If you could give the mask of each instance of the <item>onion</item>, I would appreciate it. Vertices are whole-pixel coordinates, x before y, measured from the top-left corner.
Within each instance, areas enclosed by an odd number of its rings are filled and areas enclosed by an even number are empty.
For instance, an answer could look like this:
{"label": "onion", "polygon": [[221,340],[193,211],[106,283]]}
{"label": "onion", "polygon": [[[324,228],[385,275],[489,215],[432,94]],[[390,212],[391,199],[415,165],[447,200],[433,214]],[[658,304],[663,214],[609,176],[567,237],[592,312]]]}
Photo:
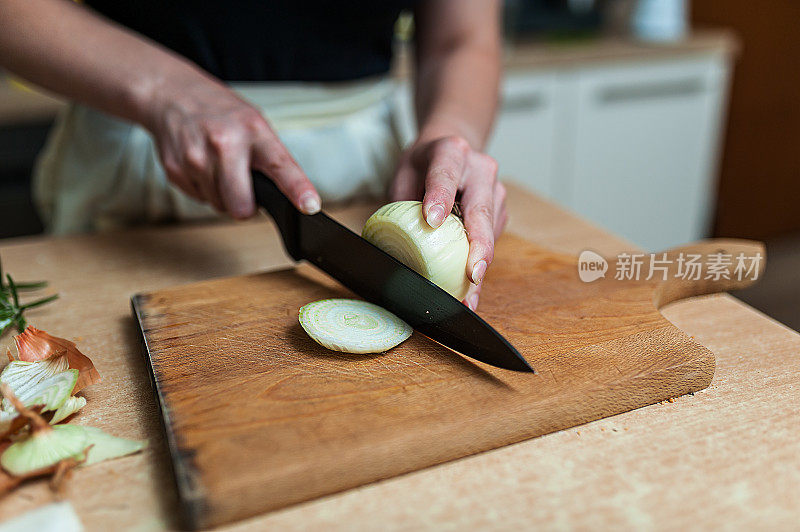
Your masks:
{"label": "onion", "polygon": [[[0,383],[3,396],[22,417],[26,418],[30,426],[30,432],[18,438],[0,453],[0,465],[4,471],[16,477],[37,476],[61,465],[72,467],[81,463],[88,465],[135,453],[146,447],[146,441],[131,440],[112,436],[99,429],[80,425],[49,425],[39,414],[37,410],[30,409],[14,394],[8,383]],[[68,370],[73,376],[72,387],[78,379],[78,370]],[[15,482],[6,482],[6,488],[14,487]],[[56,375],[62,377],[67,372]]]}
{"label": "onion", "polygon": [[382,206],[365,223],[362,233],[363,237],[393,257],[443,289],[460,301],[465,297],[470,286],[470,282],[466,270],[469,248],[466,231],[460,218],[452,214],[447,217],[439,228],[434,229],[424,219],[421,201],[399,201]]}
{"label": "onion", "polygon": [[412,328],[395,315],[376,305],[364,301],[347,299],[327,299],[310,303],[302,307],[299,312],[299,320],[301,325],[311,338],[321,345],[332,350],[351,353],[380,353],[388,350],[407,339],[412,333]]}

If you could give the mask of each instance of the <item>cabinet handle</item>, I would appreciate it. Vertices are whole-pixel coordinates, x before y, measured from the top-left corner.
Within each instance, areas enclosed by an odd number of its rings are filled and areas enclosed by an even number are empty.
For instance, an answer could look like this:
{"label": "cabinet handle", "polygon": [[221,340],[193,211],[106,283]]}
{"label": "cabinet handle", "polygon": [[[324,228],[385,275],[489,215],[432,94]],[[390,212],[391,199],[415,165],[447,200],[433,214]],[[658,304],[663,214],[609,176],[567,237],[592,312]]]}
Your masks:
{"label": "cabinet handle", "polygon": [[686,97],[700,93],[704,90],[704,81],[699,78],[682,79],[659,82],[612,86],[601,89],[598,93],[598,101],[611,104],[622,102],[664,98]]}
{"label": "cabinet handle", "polygon": [[542,106],[546,102],[543,96],[539,94],[523,94],[521,95],[512,95],[504,97],[502,103],[502,111],[528,111],[536,109]]}

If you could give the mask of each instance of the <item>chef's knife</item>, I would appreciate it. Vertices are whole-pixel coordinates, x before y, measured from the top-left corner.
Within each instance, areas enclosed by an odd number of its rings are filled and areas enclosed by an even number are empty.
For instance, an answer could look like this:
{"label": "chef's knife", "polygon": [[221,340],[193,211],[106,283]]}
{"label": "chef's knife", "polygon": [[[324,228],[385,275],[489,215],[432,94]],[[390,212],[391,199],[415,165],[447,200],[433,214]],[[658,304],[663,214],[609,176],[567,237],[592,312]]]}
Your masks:
{"label": "chef's knife", "polygon": [[286,251],[295,261],[306,260],[319,268],[360,296],[392,312],[420,332],[443,345],[469,357],[497,367],[518,371],[533,372],[532,368],[509,342],[476,314],[445,291],[358,235],[321,212],[313,215],[306,215],[297,210],[275,184],[262,173],[253,171],[253,180],[256,203],[267,210],[274,220],[281,234]]}

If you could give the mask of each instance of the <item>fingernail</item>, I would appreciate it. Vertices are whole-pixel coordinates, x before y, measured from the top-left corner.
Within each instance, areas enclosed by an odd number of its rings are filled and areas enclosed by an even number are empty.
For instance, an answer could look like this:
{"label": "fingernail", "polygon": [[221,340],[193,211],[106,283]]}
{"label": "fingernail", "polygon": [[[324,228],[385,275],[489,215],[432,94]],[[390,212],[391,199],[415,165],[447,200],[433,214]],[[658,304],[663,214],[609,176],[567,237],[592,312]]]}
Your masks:
{"label": "fingernail", "polygon": [[311,193],[308,193],[301,198],[300,202],[301,210],[306,214],[314,214],[320,211],[321,206],[319,198],[315,195]]}
{"label": "fingernail", "polygon": [[468,307],[473,311],[475,311],[477,307],[478,303],[478,295],[474,294],[468,297]]}
{"label": "fingernail", "polygon": [[434,228],[441,226],[445,218],[445,210],[441,205],[437,204],[429,208],[426,216],[426,220],[429,225]]}
{"label": "fingernail", "polygon": [[487,268],[487,264],[485,260],[480,260],[473,268],[471,278],[473,283],[477,285],[481,282],[486,272]]}

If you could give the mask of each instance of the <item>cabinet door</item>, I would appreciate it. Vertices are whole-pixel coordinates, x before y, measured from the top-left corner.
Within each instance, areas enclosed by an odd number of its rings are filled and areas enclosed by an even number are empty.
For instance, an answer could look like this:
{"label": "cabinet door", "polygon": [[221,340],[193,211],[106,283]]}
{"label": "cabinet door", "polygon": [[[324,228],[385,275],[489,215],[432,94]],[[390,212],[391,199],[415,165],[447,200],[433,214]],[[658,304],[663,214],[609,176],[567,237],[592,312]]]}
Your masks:
{"label": "cabinet door", "polygon": [[557,90],[557,79],[555,74],[549,73],[532,74],[528,73],[511,73],[504,79],[500,108],[497,118],[496,126],[487,151],[498,161],[501,178],[508,178],[546,197],[553,197],[555,155],[554,151]]}
{"label": "cabinet door", "polygon": [[723,58],[711,55],[698,58],[585,69],[575,73],[575,107],[569,115],[574,141],[566,150],[565,180],[555,196],[580,214],[647,249],[658,250],[701,238],[708,233],[722,108],[725,91],[727,66]]}

